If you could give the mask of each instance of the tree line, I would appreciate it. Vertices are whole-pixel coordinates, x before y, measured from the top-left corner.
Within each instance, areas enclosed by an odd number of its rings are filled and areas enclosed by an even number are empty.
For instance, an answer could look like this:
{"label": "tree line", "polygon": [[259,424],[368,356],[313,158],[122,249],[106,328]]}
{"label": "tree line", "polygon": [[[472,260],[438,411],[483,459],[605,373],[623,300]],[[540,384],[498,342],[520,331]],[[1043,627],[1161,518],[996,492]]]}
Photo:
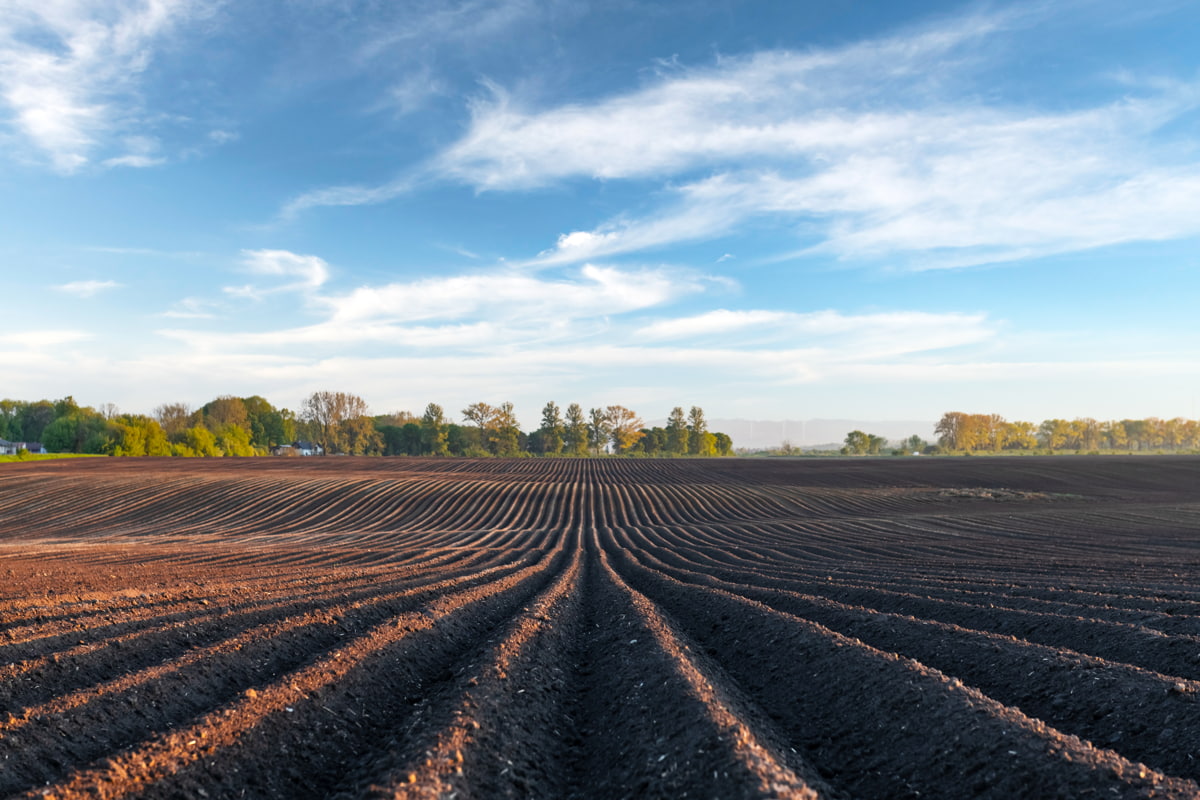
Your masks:
{"label": "tree line", "polygon": [[290,445],[304,440],[328,454],[442,456],[597,456],[603,454],[653,456],[731,456],[734,445],[727,434],[709,431],[702,408],[693,406],[686,415],[681,407],[673,408],[666,427],[648,427],[635,412],[619,404],[585,410],[576,402],[563,409],[551,401],[543,409],[539,429],[523,432],[511,401],[494,406],[480,401],[463,408],[457,422],[437,403],[430,403],[420,417],[408,412],[372,416],[364,399],[346,392],[316,391],[304,399],[298,412],[276,407],[260,396],[243,397],[221,396],[194,410],[186,403],[160,404],[151,415],[123,413],[110,403],[98,408],[80,405],[71,397],[38,401],[0,400],[0,440],[41,443],[49,452],[137,456],[211,457],[264,455],[289,450]]}
{"label": "tree line", "polygon": [[971,414],[959,412],[946,412],[934,428],[941,448],[954,452],[1011,451],[1034,450],[1091,452],[1110,451],[1138,452],[1200,450],[1200,421],[1181,418],[1165,419],[1155,418],[1099,421],[1091,418],[1049,419],[1037,424],[1025,421],[1009,421],[997,414]]}

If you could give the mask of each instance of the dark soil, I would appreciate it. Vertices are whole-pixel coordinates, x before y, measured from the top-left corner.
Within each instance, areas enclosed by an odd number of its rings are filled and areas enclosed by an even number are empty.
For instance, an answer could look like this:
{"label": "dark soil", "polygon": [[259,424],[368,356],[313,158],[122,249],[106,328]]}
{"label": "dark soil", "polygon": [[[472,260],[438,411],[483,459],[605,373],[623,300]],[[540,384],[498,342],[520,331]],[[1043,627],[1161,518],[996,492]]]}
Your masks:
{"label": "dark soil", "polygon": [[0,797],[356,797],[725,798],[1200,797],[1200,459],[1189,457],[1050,457],[1044,458],[648,461],[588,460],[253,459],[212,461],[88,459],[9,464],[0,468]]}

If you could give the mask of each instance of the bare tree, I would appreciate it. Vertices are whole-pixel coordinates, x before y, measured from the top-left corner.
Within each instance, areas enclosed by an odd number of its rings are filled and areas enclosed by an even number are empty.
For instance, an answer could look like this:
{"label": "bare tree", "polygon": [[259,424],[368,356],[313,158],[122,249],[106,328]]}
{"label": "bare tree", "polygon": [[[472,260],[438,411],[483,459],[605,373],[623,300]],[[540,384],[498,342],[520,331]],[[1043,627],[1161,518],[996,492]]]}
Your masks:
{"label": "bare tree", "polygon": [[189,420],[191,416],[191,410],[189,405],[185,403],[169,403],[160,405],[154,410],[154,417],[159,423],[170,441],[175,442],[181,441],[189,425]]}
{"label": "bare tree", "polygon": [[339,428],[344,421],[368,416],[368,406],[362,398],[349,393],[325,391],[318,391],[306,398],[302,406],[302,417],[313,425],[317,433],[318,443],[326,454],[332,451],[344,451]]}

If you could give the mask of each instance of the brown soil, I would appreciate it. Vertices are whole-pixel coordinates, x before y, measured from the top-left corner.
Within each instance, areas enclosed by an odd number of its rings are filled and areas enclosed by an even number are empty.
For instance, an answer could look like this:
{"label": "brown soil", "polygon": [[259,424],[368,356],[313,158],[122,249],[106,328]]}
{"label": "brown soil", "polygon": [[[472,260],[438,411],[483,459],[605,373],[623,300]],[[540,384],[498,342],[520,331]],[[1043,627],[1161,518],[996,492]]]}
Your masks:
{"label": "brown soil", "polygon": [[725,798],[1200,797],[1200,459],[1196,458],[1051,457],[1014,459],[742,460],[704,461],[325,459],[187,461],[97,459],[3,465],[0,477],[0,797],[525,798]]}

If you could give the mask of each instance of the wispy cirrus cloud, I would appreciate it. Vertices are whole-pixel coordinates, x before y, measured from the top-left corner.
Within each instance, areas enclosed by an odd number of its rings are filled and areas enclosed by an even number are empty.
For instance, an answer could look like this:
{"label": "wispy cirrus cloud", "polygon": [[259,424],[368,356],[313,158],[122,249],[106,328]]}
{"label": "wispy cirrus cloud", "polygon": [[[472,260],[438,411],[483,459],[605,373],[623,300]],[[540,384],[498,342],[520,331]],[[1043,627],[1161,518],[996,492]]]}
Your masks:
{"label": "wispy cirrus cloud", "polygon": [[796,342],[805,342],[814,354],[829,349],[840,353],[837,360],[876,359],[892,354],[901,355],[979,344],[995,338],[995,327],[983,313],[937,313],[909,311],[848,314],[833,310],[806,312],[716,309],[702,314],[656,321],[636,331],[636,337],[652,342],[690,341],[693,345],[720,343],[725,347],[740,346],[752,351],[794,347]]}
{"label": "wispy cirrus cloud", "polygon": [[279,218],[283,220],[291,220],[301,213],[311,208],[371,205],[385,202],[408,192],[418,185],[421,179],[418,174],[401,176],[385,184],[375,186],[353,185],[330,186],[304,192],[287,201],[279,212]]}
{"label": "wispy cirrus cloud", "polygon": [[[0,100],[11,112],[11,125],[23,140],[43,155],[57,172],[72,173],[91,162],[97,149],[125,151],[104,160],[104,166],[146,167],[161,163],[162,159],[147,150],[152,141],[136,131],[138,115],[137,85],[140,74],[147,68],[162,37],[174,29],[177,23],[208,3],[204,0],[121,0],[100,4],[78,0],[49,3],[26,0],[9,0],[0,16]],[[121,137],[132,133],[123,143]]]}
{"label": "wispy cirrus cloud", "polygon": [[637,214],[623,214],[592,228],[569,231],[527,264],[558,265],[728,236],[756,218],[802,227],[804,243],[788,256],[825,254],[847,259],[888,259],[892,265],[919,269],[961,266],[1039,256],[1124,242],[1200,235],[1200,151],[1166,131],[1194,117],[1200,105],[1200,81],[1107,76],[1110,100],[1072,109],[982,100],[980,88],[1004,62],[985,45],[1009,42],[1053,9],[1028,4],[997,13],[973,13],[881,39],[840,48],[765,52],[719,60],[710,67],[668,69],[638,90],[587,103],[532,110],[500,90],[473,107],[471,128],[428,166],[431,174],[489,191],[527,191],[571,180],[664,181],[657,205]]}
{"label": "wispy cirrus cloud", "polygon": [[75,281],[53,287],[58,291],[84,298],[89,298],[103,291],[119,287],[120,284],[112,280],[86,280],[82,281]]}

